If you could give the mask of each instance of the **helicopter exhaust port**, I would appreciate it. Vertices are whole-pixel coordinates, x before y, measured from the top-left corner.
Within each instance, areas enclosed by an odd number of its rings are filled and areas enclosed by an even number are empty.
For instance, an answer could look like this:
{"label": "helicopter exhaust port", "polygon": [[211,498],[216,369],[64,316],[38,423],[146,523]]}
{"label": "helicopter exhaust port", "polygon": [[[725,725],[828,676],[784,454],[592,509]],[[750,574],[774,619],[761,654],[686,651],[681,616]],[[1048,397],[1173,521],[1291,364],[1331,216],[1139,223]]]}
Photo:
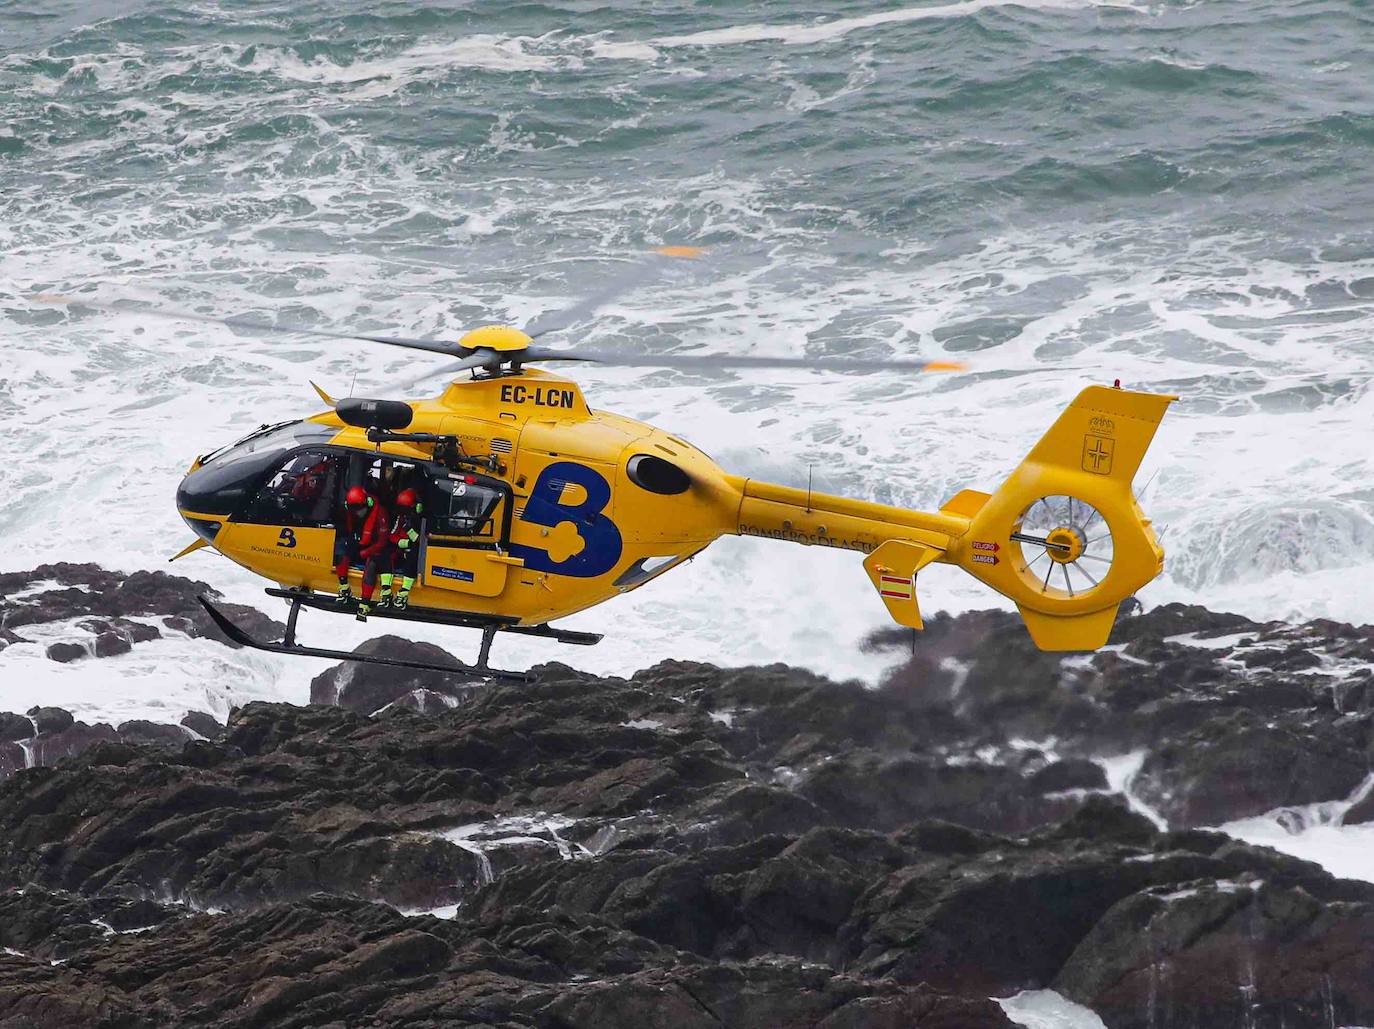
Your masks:
{"label": "helicopter exhaust port", "polygon": [[638,454],[630,458],[626,470],[627,476],[632,483],[649,492],[665,496],[680,495],[690,488],[691,480],[687,473],[675,465],[654,455]]}

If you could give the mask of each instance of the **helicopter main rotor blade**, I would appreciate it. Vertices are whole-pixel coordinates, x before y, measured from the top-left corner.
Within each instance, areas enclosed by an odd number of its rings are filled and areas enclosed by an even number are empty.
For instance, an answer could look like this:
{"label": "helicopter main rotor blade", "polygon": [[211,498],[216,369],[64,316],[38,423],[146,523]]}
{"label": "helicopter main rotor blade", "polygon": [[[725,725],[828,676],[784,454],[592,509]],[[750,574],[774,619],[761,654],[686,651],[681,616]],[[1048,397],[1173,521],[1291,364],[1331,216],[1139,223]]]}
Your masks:
{"label": "helicopter main rotor blade", "polygon": [[625,355],[585,350],[562,351],[539,347],[530,347],[520,355],[520,362],[573,361],[592,363],[615,367],[659,367],[693,370],[768,368],[796,368],[823,371],[896,371],[928,373],[967,371],[967,366],[958,361],[919,361],[895,359],[769,357],[744,355]]}
{"label": "helicopter main rotor blade", "polygon": [[498,352],[483,348],[475,351],[457,362],[432,369],[399,381],[394,381],[379,387],[379,392],[386,393],[410,389],[430,379],[441,376],[450,377],[462,372],[481,367],[497,366],[506,358]]}
{"label": "helicopter main rotor blade", "polygon": [[653,278],[673,259],[695,259],[705,253],[705,248],[687,246],[661,246],[643,259],[634,263],[623,272],[615,276],[599,290],[575,301],[567,307],[539,316],[523,330],[533,338],[564,329],[594,315],[600,308]]}
{"label": "helicopter main rotor blade", "polygon": [[306,335],[324,338],[373,342],[448,355],[462,355],[468,350],[455,342],[437,340],[350,333],[278,324],[248,317],[234,316],[223,318],[175,309],[157,308],[130,308],[113,303],[73,296],[50,294],[39,294],[31,298],[41,303],[79,307],[171,320],[200,322],[259,332]]}

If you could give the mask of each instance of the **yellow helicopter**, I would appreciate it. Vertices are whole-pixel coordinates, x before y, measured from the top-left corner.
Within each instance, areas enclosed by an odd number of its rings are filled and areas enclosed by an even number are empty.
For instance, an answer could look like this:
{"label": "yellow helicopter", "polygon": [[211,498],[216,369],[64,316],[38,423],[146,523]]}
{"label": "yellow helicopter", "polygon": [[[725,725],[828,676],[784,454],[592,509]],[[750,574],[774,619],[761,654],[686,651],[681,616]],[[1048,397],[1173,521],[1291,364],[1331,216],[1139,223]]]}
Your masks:
{"label": "yellow helicopter", "polygon": [[[267,426],[194,461],[176,493],[177,510],[198,538],[172,560],[207,546],[278,585],[265,591],[291,605],[285,636],[275,643],[254,638],[203,597],[208,614],[237,643],[267,651],[425,668],[428,664],[300,645],[295,636],[301,607],[480,629],[479,658],[461,669],[481,677],[524,680],[525,674],[490,667],[491,644],[498,631],[540,636],[571,644],[594,644],[602,636],[556,628],[549,623],[626,593],[682,564],[725,534],[858,551],[877,595],[898,625],[922,629],[915,584],[920,570],[935,562],[957,565],[1016,604],[1035,643],[1044,650],[1092,650],[1105,645],[1120,604],[1162,571],[1164,551],[1131,490],[1132,480],[1173,396],[1094,385],[1081,391],[1010,476],[991,494],[965,488],[932,513],[776,485],[730,474],[689,442],[654,426],[589,407],[575,381],[528,366],[559,361],[695,369],[790,367],[898,372],[955,371],[955,364],[893,360],[817,360],[727,355],[639,356],[537,345],[536,337],[565,328],[644,277],[640,269],[585,301],[523,329],[499,325],[476,328],[454,342],[291,328],[250,319],[139,309],[141,315],[208,321],[242,329],[356,339],[457,357],[456,363],[432,373],[452,377],[442,395],[424,400],[336,399],[315,387],[329,409],[305,419]],[[345,502],[363,495],[378,510],[377,526],[405,514],[406,531],[388,543],[395,596],[368,597],[367,568],[339,559],[342,536],[357,530]],[[128,311],[125,307],[74,297],[44,296],[43,301]],[[694,257],[693,248],[661,248],[659,257]]]}

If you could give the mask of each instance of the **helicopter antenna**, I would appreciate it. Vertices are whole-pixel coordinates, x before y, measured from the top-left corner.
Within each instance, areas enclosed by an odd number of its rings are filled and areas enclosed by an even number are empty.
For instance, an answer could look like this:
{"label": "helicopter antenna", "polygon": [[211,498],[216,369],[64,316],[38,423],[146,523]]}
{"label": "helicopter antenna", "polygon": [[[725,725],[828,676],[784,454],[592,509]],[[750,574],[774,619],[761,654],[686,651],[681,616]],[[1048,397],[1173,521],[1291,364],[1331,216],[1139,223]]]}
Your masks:
{"label": "helicopter antenna", "polygon": [[356,366],[355,368],[350,386],[349,396],[353,397],[356,385],[357,373]]}
{"label": "helicopter antenna", "polygon": [[810,513],[812,509],[811,503],[813,474],[813,465],[808,462],[808,478],[807,499],[806,512]]}

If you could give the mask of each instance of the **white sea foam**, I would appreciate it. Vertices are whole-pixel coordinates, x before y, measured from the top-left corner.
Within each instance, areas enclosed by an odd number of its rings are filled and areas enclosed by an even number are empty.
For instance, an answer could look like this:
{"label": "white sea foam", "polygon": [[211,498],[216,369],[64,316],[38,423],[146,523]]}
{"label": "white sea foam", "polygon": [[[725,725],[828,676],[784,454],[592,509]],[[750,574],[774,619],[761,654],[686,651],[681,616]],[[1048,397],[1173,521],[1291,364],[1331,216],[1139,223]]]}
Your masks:
{"label": "white sea foam", "polygon": [[1146,817],[1161,831],[1168,829],[1166,819],[1136,794],[1133,788],[1134,781],[1142,768],[1147,754],[1145,750],[1138,750],[1126,754],[1108,758],[1095,758],[1095,762],[1102,768],[1107,778],[1109,791],[1122,795],[1131,810]]}
{"label": "white sea foam", "polygon": [[1374,790],[1374,773],[1371,773],[1349,797],[1340,800],[1280,809],[1255,817],[1233,821],[1220,826],[1220,830],[1248,843],[1268,847],[1319,864],[1332,874],[1341,877],[1374,882],[1374,823],[1345,826],[1340,823],[1348,811]]}
{"label": "white sea foam", "polygon": [[[43,651],[51,641],[81,642],[93,640],[93,635],[68,622],[21,627],[17,633],[28,642],[10,645],[0,656],[4,666],[4,684],[0,691],[0,710],[24,711],[34,706],[58,706],[69,710],[79,721],[116,723],[137,719],[174,724],[190,711],[208,712],[223,722],[231,709],[255,700],[309,702],[308,676],[271,654],[229,649],[206,639],[191,639],[172,630],[164,630],[167,638],[135,644],[131,652],[113,657],[85,659],[63,664],[48,659]],[[316,673],[329,663],[315,661]]]}
{"label": "white sea foam", "polygon": [[1065,998],[1052,989],[1024,991],[1010,998],[994,998],[1012,1022],[1028,1029],[1106,1029],[1100,1017],[1089,1009]]}
{"label": "white sea foam", "polygon": [[1129,3],[1114,3],[1101,0],[966,0],[958,3],[910,7],[849,17],[834,18],[810,23],[752,23],[691,33],[658,37],[644,42],[599,40],[593,46],[593,55],[603,58],[637,60],[654,60],[663,48],[731,46],[760,42],[777,42],[794,46],[811,45],[839,40],[851,33],[909,22],[966,17],[987,9],[1015,7],[1040,10],[1075,9],[1098,7],[1131,7]]}
{"label": "white sea foam", "polygon": [[575,59],[565,55],[557,57],[534,52],[538,41],[532,37],[516,37],[487,34],[477,34],[455,39],[438,39],[421,42],[394,55],[339,64],[321,56],[305,62],[289,50],[258,48],[246,69],[300,82],[331,84],[350,84],[381,80],[411,80],[460,68],[473,68],[495,71],[540,71],[575,64]]}

